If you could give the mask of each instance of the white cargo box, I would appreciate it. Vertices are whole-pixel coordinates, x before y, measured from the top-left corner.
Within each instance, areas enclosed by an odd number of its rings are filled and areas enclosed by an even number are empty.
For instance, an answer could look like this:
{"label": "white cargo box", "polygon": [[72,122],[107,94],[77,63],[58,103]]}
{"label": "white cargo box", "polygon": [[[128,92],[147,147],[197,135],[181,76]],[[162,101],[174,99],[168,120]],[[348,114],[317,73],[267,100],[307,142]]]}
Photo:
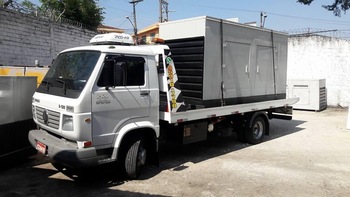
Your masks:
{"label": "white cargo box", "polygon": [[188,19],[168,22],[160,24],[160,33],[159,37],[164,39],[171,50],[172,56],[174,60],[179,81],[183,96],[186,104],[199,105],[206,107],[214,107],[224,105],[231,105],[264,101],[282,99],[286,98],[287,47],[288,42],[288,38],[287,34],[274,31],[205,16]]}

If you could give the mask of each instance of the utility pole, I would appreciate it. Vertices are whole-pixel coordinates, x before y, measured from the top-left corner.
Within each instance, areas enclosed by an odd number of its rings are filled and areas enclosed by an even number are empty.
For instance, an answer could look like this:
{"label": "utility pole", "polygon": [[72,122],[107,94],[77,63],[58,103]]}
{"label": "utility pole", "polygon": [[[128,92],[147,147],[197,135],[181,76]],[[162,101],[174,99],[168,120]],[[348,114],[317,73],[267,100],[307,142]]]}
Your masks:
{"label": "utility pole", "polygon": [[[160,23],[168,21],[169,10],[168,9],[168,4],[167,0],[159,0],[159,21]],[[163,13],[165,13],[165,18],[163,18]]]}
{"label": "utility pole", "polygon": [[167,0],[164,0],[165,14],[166,17],[164,21],[167,22],[169,21],[168,17],[169,15],[168,4]]}
{"label": "utility pole", "polygon": [[129,2],[129,3],[133,5],[133,25],[132,23],[134,30],[134,35],[136,42],[137,45],[138,41],[137,28],[136,13],[136,6],[138,3],[144,1],[142,0],[133,0]]}
{"label": "utility pole", "polygon": [[163,21],[163,5],[162,7],[163,3],[162,5],[163,1],[164,0],[159,0],[159,22],[162,23]]}

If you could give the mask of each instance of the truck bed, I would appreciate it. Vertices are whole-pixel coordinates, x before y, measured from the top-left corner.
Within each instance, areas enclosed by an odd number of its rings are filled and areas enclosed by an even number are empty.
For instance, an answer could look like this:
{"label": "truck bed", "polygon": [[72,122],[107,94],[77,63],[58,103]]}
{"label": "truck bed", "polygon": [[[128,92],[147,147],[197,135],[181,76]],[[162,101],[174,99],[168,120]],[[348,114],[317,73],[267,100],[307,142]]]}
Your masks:
{"label": "truck bed", "polygon": [[196,109],[190,110],[183,112],[178,112],[174,113],[168,112],[160,112],[160,119],[169,122],[170,124],[190,121],[204,119],[214,117],[224,116],[243,113],[256,111],[284,107],[290,106],[295,103],[299,101],[299,98],[290,98],[288,99],[284,99],[267,101],[244,104],[233,105],[217,107],[210,108]]}

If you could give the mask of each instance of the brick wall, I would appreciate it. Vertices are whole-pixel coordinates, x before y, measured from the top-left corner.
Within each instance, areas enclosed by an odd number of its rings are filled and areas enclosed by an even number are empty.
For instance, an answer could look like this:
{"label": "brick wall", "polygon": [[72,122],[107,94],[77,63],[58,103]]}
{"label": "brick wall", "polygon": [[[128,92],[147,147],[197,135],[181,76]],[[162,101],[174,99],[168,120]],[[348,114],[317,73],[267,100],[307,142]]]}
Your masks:
{"label": "brick wall", "polygon": [[338,106],[345,107],[349,106],[350,98],[350,41],[340,39],[325,37],[297,37],[293,38],[289,38],[288,51],[288,73],[287,75],[288,79],[319,79],[326,78],[327,98],[327,102],[329,106]]}
{"label": "brick wall", "polygon": [[33,16],[23,14],[9,10],[0,8],[0,65],[11,66],[33,66],[35,60],[39,60],[41,66],[47,65],[51,64],[53,58],[61,51],[68,48],[78,46],[88,45],[89,40],[97,33],[95,32],[64,24],[52,22],[37,18]]}

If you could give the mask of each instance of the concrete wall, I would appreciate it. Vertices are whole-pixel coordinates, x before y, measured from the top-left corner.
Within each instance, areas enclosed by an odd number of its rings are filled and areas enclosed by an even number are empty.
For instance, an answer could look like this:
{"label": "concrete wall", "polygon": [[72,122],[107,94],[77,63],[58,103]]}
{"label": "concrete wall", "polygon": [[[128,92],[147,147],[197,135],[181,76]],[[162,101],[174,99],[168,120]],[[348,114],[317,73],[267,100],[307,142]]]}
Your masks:
{"label": "concrete wall", "polygon": [[327,102],[329,106],[338,106],[345,107],[349,106],[350,98],[350,41],[326,37],[294,37],[289,38],[288,53],[288,73],[287,75],[288,79],[318,79],[325,78],[326,80],[327,96]]}
{"label": "concrete wall", "polygon": [[0,8],[0,65],[11,66],[33,66],[35,60],[39,60],[40,65],[49,65],[59,52],[67,48],[78,46],[88,45],[89,40],[97,33],[95,32],[68,25],[39,19],[33,16],[24,14]]}

